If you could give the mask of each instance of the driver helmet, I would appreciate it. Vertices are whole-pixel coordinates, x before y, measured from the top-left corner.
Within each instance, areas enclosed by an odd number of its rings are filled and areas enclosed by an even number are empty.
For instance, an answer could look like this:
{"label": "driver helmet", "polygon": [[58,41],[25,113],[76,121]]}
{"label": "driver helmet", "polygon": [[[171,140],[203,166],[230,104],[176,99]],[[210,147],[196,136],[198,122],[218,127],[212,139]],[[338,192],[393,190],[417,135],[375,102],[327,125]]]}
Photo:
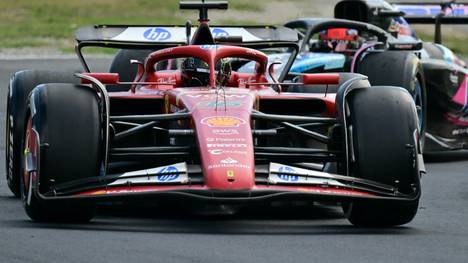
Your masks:
{"label": "driver helmet", "polygon": [[183,82],[183,86],[188,87],[203,86],[207,86],[209,82],[209,76],[210,72],[208,63],[200,59],[191,57],[184,60],[181,65],[181,70]]}
{"label": "driver helmet", "polygon": [[403,39],[413,39],[417,38],[415,33],[405,19],[401,17],[396,17],[392,19],[390,26],[388,30],[390,32],[394,32],[398,33],[398,38]]}
{"label": "driver helmet", "polygon": [[335,51],[340,52],[344,51],[348,49],[356,49],[359,36],[358,31],[354,29],[342,28],[333,28],[320,32],[319,36],[319,40],[323,45],[328,46],[331,50]]}

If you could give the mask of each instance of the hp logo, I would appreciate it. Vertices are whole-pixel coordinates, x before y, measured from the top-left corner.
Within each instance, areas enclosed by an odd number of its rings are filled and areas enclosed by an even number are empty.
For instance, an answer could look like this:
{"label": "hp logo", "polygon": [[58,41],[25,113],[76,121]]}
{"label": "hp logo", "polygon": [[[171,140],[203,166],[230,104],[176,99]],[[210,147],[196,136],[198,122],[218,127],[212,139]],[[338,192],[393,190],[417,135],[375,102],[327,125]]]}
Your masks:
{"label": "hp logo", "polygon": [[168,166],[163,168],[158,172],[157,179],[159,182],[170,182],[176,180],[179,176],[178,170],[176,167],[172,166]]}
{"label": "hp logo", "polygon": [[299,176],[295,175],[287,174],[281,174],[281,172],[288,173],[294,173],[295,171],[292,167],[284,166],[283,166],[279,168],[280,175],[279,173],[278,176],[281,180],[288,182],[295,182],[299,180]]}
{"label": "hp logo", "polygon": [[162,41],[167,40],[171,38],[171,33],[168,31],[162,28],[151,28],[147,30],[143,33],[143,35],[147,40]]}
{"label": "hp logo", "polygon": [[228,37],[229,35],[229,33],[222,29],[216,28],[212,31],[213,38],[214,37]]}

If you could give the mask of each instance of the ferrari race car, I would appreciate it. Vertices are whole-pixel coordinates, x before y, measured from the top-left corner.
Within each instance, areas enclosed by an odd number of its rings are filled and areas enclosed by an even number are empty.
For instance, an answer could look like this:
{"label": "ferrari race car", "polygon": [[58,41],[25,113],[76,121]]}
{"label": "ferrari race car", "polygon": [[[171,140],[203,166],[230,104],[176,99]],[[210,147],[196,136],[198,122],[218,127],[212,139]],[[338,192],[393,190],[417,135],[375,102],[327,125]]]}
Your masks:
{"label": "ferrari race car", "polygon": [[[468,24],[468,7],[455,1],[436,3],[396,3],[392,5],[382,0],[342,0],[335,7],[335,18],[351,20],[375,26],[388,32],[398,42],[416,42],[420,40],[409,24],[435,24],[435,42],[423,42],[421,50],[406,54],[386,51],[376,52],[370,50],[356,59],[347,49],[358,50],[378,41],[364,30],[354,31],[355,27],[343,25],[331,27],[323,31],[315,30],[317,20],[305,19],[288,23],[287,26],[303,30],[304,38],[300,55],[291,69],[300,72],[321,72],[335,70],[354,71],[368,76],[372,85],[395,85],[405,87],[413,96],[420,112],[419,116],[421,129],[424,139],[424,150],[425,154],[444,153],[465,153],[468,146],[468,109],[467,70],[465,62],[460,59],[450,50],[442,45],[442,24]],[[328,47],[327,53],[335,60],[326,60],[323,49]],[[306,68],[301,65],[314,65]],[[294,65],[301,66],[296,70]],[[415,57],[419,57],[419,63]],[[393,73],[401,72],[401,75]]]}
{"label": "ferrari race car", "polygon": [[[183,27],[143,26],[96,26],[80,29],[77,34],[77,52],[86,72],[71,74],[37,71],[23,71],[15,74],[10,83],[8,102],[7,135],[7,157],[8,179],[13,192],[17,181],[26,212],[34,221],[88,221],[93,217],[95,206],[102,203],[129,202],[147,203],[181,201],[186,205],[205,204],[239,206],[277,201],[330,201],[342,204],[347,217],[354,225],[392,226],[410,222],[416,214],[421,193],[420,177],[424,170],[419,134],[417,110],[410,94],[403,88],[387,86],[370,86],[366,76],[347,73],[299,74],[294,82],[283,81],[285,73],[277,74],[274,64],[268,67],[268,56],[260,49],[285,48],[298,41],[295,31],[282,27],[208,27],[208,9],[227,9],[227,2],[181,2],[181,8],[200,10],[200,23],[193,35],[190,23]],[[80,49],[87,46],[109,46],[121,49],[155,50],[147,55],[144,61],[130,61],[137,72],[133,81],[122,81],[119,73],[91,73]],[[238,72],[239,67],[252,62],[256,65],[251,72]],[[296,48],[284,71],[288,72],[297,52]],[[295,87],[317,92],[288,91]],[[128,87],[127,91],[115,91],[116,87]]]}

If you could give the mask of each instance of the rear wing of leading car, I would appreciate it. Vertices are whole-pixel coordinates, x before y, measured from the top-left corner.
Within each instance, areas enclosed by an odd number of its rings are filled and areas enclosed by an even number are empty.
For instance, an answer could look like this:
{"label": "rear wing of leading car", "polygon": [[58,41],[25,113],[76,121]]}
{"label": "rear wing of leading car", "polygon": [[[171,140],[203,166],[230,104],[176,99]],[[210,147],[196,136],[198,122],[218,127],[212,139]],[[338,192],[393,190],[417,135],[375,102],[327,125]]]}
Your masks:
{"label": "rear wing of leading car", "polygon": [[[89,46],[114,48],[123,49],[146,49],[157,50],[177,46],[184,45],[191,42],[193,35],[187,32],[187,25],[136,25],[132,26],[124,25],[97,25],[79,28],[74,35],[78,43],[76,49],[78,57],[86,72],[91,72],[82,54],[82,48]],[[209,28],[216,44],[223,44],[241,46],[257,49],[283,47],[290,49],[292,54],[286,66],[287,68],[291,66],[299,50],[298,41],[299,40],[297,31],[283,26],[211,26]],[[190,31],[194,31],[197,28],[192,26]]]}
{"label": "rear wing of leading car", "polygon": [[435,31],[434,42],[440,44],[442,41],[442,37],[441,24],[468,24],[468,2],[445,1],[443,2],[426,2],[422,3],[406,2],[401,2],[392,4],[399,10],[403,12],[406,21],[411,24],[435,24]]}
{"label": "rear wing of leading car", "polygon": [[[186,26],[162,25],[163,26],[153,25],[130,26],[112,25],[96,25],[79,28],[75,35],[78,43],[87,42],[98,42],[121,46],[141,46],[143,47],[165,45],[181,45],[189,42],[187,38],[186,30]],[[232,39],[237,39],[236,45],[263,44],[271,43],[298,42],[298,37],[297,32],[288,28],[279,26],[211,26],[210,30],[216,42],[225,43]],[[192,27],[193,32],[197,27]]]}

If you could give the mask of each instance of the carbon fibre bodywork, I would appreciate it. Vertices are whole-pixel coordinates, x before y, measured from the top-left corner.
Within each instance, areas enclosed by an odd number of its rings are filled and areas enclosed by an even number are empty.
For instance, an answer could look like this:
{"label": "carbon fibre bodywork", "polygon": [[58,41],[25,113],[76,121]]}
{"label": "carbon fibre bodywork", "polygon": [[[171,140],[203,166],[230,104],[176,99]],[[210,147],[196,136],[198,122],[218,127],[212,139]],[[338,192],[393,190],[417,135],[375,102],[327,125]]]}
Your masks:
{"label": "carbon fibre bodywork", "polygon": [[[372,24],[380,27],[404,41],[408,40],[413,41],[419,39],[415,32],[411,27],[411,24],[433,24],[435,28],[435,42],[424,42],[420,55],[420,61],[424,72],[427,96],[427,123],[425,153],[452,152],[465,152],[468,148],[468,91],[467,87],[468,71],[465,62],[456,56],[453,51],[442,45],[442,24],[468,24],[468,7],[466,3],[437,1],[420,3],[410,2],[406,3],[398,2],[392,4],[382,0],[377,1],[355,0],[345,0],[339,2],[335,8],[335,17],[355,20]],[[348,12],[351,8],[360,11],[354,13]]]}

